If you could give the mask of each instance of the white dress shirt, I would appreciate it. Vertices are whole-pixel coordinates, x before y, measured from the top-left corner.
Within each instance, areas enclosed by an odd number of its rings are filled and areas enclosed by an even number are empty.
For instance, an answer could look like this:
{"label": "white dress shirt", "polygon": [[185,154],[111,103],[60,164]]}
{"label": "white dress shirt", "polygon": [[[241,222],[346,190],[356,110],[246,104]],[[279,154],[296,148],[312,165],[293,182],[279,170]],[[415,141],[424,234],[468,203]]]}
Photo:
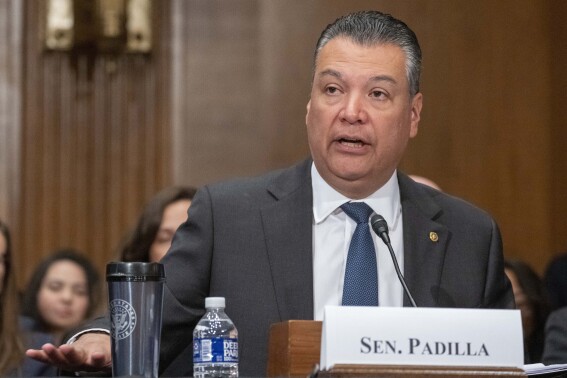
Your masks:
{"label": "white dress shirt", "polygon": [[[323,320],[324,306],[329,305],[340,305],[342,301],[343,284],[348,251],[351,239],[357,224],[341,210],[340,205],[352,201],[335,190],[324,181],[313,164],[311,169],[313,193],[313,275],[314,320]],[[404,264],[402,212],[396,171],[386,184],[367,198],[352,202],[364,202],[372,208],[375,213],[382,215],[388,224],[390,239],[402,273]],[[398,279],[388,248],[375,233],[371,231],[377,256],[378,282],[379,306],[403,306],[403,288]]]}

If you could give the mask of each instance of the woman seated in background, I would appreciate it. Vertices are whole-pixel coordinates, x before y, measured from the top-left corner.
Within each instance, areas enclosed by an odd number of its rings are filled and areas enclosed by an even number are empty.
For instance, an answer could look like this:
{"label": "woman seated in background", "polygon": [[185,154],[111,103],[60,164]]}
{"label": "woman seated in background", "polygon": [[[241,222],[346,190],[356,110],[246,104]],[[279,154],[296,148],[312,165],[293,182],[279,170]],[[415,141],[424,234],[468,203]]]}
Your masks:
{"label": "woman seated in background", "polygon": [[13,265],[10,234],[7,225],[0,220],[0,376],[54,376],[57,372],[56,368],[26,357],[24,353],[26,348],[39,348],[44,344],[52,341],[51,335],[35,332],[22,332],[19,321],[19,301]]}
{"label": "woman seated in background", "polygon": [[196,189],[192,187],[170,187],[161,191],[152,198],[146,205],[141,215],[135,228],[131,233],[121,249],[121,260],[127,262],[132,262],[136,261],[145,262],[158,262],[166,254],[170,247],[174,235],[177,229],[187,218],[187,211],[196,192]]}
{"label": "woman seated in background", "polygon": [[524,342],[524,363],[528,364],[541,362],[543,352],[544,342],[545,323],[550,312],[550,306],[548,296],[542,280],[528,264],[518,260],[507,260],[505,263],[505,271],[512,285],[517,308],[521,311]]}
{"label": "woman seated in background", "polygon": [[25,325],[30,330],[47,332],[53,335],[56,343],[60,342],[65,333],[76,327],[85,320],[91,318],[98,309],[99,299],[99,274],[88,259],[75,250],[59,250],[44,260],[38,265],[31,278],[24,294],[23,305],[23,315],[27,317]]}

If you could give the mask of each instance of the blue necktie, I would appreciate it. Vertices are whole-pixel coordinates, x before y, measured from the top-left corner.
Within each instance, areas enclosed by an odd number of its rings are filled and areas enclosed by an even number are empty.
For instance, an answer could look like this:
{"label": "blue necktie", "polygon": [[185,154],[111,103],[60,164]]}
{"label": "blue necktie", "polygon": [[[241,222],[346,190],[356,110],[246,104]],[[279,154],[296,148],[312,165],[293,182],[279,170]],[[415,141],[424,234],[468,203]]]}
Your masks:
{"label": "blue necktie", "polygon": [[349,248],[345,272],[342,303],[343,306],[378,306],[378,292],[377,269],[376,254],[372,238],[370,233],[369,218],[373,211],[365,202],[350,202],[342,205],[341,208],[345,213],[357,223]]}

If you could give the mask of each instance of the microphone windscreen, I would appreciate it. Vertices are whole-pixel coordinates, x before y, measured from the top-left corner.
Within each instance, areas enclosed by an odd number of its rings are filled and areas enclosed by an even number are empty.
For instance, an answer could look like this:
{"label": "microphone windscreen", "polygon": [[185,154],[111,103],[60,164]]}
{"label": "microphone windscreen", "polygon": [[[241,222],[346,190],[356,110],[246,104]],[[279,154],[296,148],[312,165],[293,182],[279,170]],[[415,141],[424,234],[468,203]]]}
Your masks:
{"label": "microphone windscreen", "polygon": [[388,234],[388,226],[386,220],[379,214],[374,213],[370,218],[370,223],[372,228],[376,234],[381,235],[384,233]]}

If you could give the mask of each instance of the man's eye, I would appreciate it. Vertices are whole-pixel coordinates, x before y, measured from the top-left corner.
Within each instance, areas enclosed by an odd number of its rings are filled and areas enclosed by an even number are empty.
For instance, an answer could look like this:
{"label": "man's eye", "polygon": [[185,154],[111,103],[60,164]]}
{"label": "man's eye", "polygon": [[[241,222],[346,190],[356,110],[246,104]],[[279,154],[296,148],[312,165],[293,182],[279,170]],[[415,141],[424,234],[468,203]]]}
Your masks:
{"label": "man's eye", "polygon": [[336,94],[338,92],[338,88],[334,87],[326,87],[326,93],[331,94]]}
{"label": "man's eye", "polygon": [[381,98],[386,97],[386,96],[385,92],[379,90],[375,90],[371,92],[371,97],[376,98]]}

